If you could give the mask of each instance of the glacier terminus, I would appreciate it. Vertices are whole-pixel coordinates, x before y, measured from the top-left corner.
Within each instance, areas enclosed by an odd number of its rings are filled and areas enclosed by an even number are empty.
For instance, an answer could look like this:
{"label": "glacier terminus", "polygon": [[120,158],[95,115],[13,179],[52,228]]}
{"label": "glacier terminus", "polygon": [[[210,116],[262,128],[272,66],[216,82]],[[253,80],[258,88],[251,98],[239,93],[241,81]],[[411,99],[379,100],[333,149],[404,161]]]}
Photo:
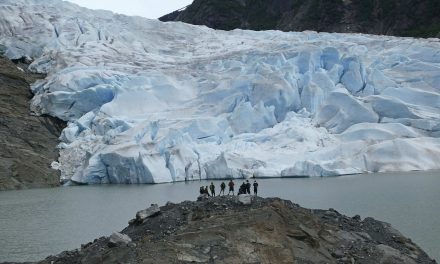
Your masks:
{"label": "glacier terminus", "polygon": [[61,171],[63,181],[94,184],[105,183],[158,183],[189,180],[258,177],[329,176],[362,173],[440,169],[440,40],[405,38],[356,34],[233,30],[228,32],[176,22],[162,22],[139,17],[131,17],[100,10],[90,10],[59,0],[2,0],[0,4],[0,51],[10,59],[29,58],[32,62],[28,69],[47,76],[32,85],[33,97],[30,108],[34,113],[54,116],[68,122],[60,138],[60,158],[51,165]]}

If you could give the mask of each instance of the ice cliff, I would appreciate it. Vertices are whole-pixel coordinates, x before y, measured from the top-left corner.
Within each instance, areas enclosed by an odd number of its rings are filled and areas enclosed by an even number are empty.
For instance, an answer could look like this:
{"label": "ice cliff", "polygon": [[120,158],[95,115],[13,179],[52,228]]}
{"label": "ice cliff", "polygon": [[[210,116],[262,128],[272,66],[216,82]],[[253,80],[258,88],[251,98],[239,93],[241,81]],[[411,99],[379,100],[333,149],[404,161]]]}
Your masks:
{"label": "ice cliff", "polygon": [[179,23],[168,23],[137,17],[130,17],[97,10],[89,10],[66,2],[54,0],[2,0],[0,4],[0,51],[10,58],[30,57],[33,61],[29,70],[47,74],[46,78],[33,85],[32,109],[35,113],[53,115],[70,123],[61,135],[60,159],[52,165],[61,171],[63,179],[84,183],[153,183],[212,178],[263,176],[326,176],[370,172],[440,169],[440,41],[355,34],[336,34],[309,32],[285,33],[274,31],[257,32],[238,30],[227,32]]}

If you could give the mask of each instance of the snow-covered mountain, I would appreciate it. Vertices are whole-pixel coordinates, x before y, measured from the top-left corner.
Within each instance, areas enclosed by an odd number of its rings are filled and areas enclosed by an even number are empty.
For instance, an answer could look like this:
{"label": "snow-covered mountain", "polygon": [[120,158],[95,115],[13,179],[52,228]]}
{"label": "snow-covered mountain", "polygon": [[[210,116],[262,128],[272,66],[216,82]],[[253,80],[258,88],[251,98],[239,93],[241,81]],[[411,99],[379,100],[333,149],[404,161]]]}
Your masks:
{"label": "snow-covered mountain", "polygon": [[69,122],[61,137],[59,161],[52,165],[61,170],[63,178],[85,183],[153,183],[209,178],[264,176],[293,176],[297,175],[326,176],[368,172],[440,169],[440,41],[436,39],[425,40],[356,34],[336,34],[309,32],[285,33],[274,31],[258,32],[238,30],[227,32],[179,23],[164,23],[139,17],[130,17],[103,11],[92,11],[67,2],[52,0],[2,0],[0,4],[0,47],[9,58],[31,57],[35,61],[29,66],[32,71],[47,73],[47,77],[33,85],[34,97],[31,109],[37,113],[53,115]]}

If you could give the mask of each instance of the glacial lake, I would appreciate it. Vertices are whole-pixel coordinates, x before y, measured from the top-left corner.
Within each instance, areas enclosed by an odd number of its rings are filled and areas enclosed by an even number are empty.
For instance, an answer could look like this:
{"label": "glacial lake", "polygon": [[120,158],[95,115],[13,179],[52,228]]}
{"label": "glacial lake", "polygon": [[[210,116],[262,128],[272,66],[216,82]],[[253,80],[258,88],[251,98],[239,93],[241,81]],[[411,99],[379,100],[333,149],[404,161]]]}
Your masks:
{"label": "glacial lake", "polygon": [[[78,248],[83,244],[101,236],[109,236],[112,232],[122,230],[137,211],[145,208],[153,203],[164,205],[167,201],[178,202],[185,200],[195,200],[200,186],[210,184],[206,181],[195,181],[197,182],[150,185],[137,185],[83,186],[46,189],[0,192],[0,261],[34,261],[43,259],[47,256],[57,254],[64,250]],[[271,197],[275,196],[291,200],[305,207],[325,209],[334,208],[340,212],[349,216],[359,214],[364,218],[368,216],[388,222],[419,245],[433,258],[440,260],[440,172],[415,172],[405,173],[358,175],[329,178],[302,178],[262,179],[258,180],[260,185],[259,194],[264,197]],[[218,190],[221,181],[215,181]],[[242,180],[236,180],[236,185],[241,184]]]}

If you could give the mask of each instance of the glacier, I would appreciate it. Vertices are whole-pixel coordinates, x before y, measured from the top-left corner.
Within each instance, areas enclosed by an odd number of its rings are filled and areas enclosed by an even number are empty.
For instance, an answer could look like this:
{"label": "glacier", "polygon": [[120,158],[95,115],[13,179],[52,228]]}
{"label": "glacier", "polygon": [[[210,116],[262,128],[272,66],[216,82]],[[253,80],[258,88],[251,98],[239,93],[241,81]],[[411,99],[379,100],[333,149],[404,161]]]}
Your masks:
{"label": "glacier", "polygon": [[12,59],[25,58],[32,61],[29,70],[47,75],[32,85],[33,97],[30,109],[36,114],[45,114],[57,117],[69,123],[60,136],[59,160],[52,163],[53,168],[61,171],[63,181],[94,184],[107,183],[158,183],[189,180],[260,177],[329,176],[362,173],[440,169],[440,40],[367,35],[306,32],[253,31],[237,30],[227,32],[176,22],[165,23],[140,17],[131,17],[100,10],[89,10],[61,0],[2,0],[0,4],[0,52]]}

